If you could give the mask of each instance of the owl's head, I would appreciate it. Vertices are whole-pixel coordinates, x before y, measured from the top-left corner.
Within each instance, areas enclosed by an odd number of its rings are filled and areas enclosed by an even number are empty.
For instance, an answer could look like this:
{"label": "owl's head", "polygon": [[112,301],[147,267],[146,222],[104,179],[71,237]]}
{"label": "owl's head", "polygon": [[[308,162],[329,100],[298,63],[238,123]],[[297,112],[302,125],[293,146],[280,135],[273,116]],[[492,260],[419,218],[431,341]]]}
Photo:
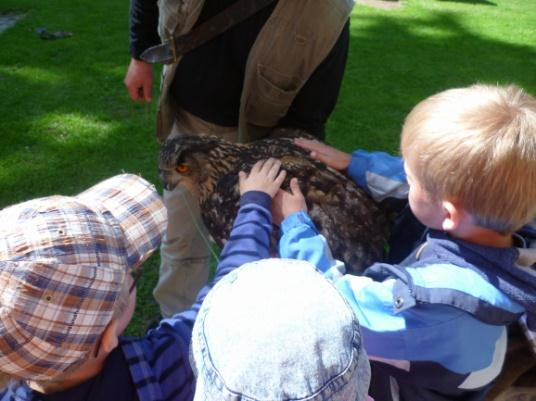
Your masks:
{"label": "owl's head", "polygon": [[161,148],[159,163],[160,177],[165,189],[172,190],[179,184],[187,189],[193,194],[197,194],[200,187],[209,187],[217,180],[220,173],[226,169],[225,167],[233,163],[236,145],[214,136],[202,135],[182,135],[165,141]]}

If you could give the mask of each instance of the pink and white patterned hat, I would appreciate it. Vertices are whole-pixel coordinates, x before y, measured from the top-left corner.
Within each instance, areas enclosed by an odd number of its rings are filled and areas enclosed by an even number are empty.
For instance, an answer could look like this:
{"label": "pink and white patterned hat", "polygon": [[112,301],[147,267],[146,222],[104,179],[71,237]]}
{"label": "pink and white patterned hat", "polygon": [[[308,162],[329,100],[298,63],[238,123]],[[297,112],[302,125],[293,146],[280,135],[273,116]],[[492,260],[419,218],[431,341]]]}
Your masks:
{"label": "pink and white patterned hat", "polygon": [[113,315],[115,305],[127,274],[141,265],[160,243],[167,221],[166,209],[153,185],[136,175],[122,174],[105,180],[76,196],[52,196],[32,200],[8,207],[0,211],[0,371],[15,377],[42,380],[50,379],[83,360],[94,347]]}

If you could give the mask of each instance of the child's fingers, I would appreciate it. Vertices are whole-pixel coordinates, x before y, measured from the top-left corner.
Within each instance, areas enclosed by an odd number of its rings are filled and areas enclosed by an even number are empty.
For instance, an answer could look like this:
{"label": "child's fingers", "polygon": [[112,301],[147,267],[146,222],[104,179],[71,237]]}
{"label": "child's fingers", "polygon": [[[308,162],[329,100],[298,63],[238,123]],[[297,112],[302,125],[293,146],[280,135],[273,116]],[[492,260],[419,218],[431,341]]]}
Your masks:
{"label": "child's fingers", "polygon": [[265,163],[265,160],[258,160],[253,166],[251,170],[250,174],[257,174],[262,168]]}
{"label": "child's fingers", "polygon": [[246,173],[244,171],[240,171],[238,175],[239,177],[239,185],[241,186],[243,185],[244,181],[247,177]]}
{"label": "child's fingers", "polygon": [[281,164],[280,160],[274,158],[270,158],[266,160],[265,161],[260,170],[260,174],[264,175],[269,178],[274,179],[276,176],[279,170]]}
{"label": "child's fingers", "polygon": [[281,166],[281,162],[279,159],[275,159],[271,158],[270,160],[269,158],[270,163],[268,175],[272,178],[276,177],[280,171]]}
{"label": "child's fingers", "polygon": [[281,186],[285,179],[286,175],[286,170],[280,170],[278,175],[276,177],[274,181],[275,184],[279,187]]}
{"label": "child's fingers", "polygon": [[290,184],[290,189],[292,194],[295,195],[303,195],[300,188],[298,180],[295,176],[294,178],[291,179]]}
{"label": "child's fingers", "polygon": [[309,152],[309,156],[313,159],[317,160],[322,161],[325,156],[326,149],[326,145],[318,141],[301,138],[298,138],[293,141],[296,145]]}
{"label": "child's fingers", "polygon": [[270,170],[272,164],[272,160],[273,159],[269,158],[262,161],[262,163],[263,163],[259,171],[261,173],[266,175],[269,170]]}

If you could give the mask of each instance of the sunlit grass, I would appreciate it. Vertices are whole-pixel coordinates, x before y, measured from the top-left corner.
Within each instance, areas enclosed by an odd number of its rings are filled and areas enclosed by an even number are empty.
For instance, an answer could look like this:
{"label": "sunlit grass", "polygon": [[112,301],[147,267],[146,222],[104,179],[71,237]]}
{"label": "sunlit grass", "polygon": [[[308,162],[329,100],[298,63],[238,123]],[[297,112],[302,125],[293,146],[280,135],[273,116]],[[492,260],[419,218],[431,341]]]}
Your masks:
{"label": "sunlit grass", "polygon": [[21,65],[14,65],[16,66],[6,67],[0,66],[0,75],[4,77],[4,79],[19,79],[27,81],[34,84],[48,84],[46,85],[61,83],[62,78],[59,74],[55,73],[47,68],[39,68]]}
{"label": "sunlit grass", "polygon": [[349,151],[359,147],[370,149],[382,149],[396,153],[401,126],[406,115],[415,104],[429,95],[448,88],[471,85],[478,82],[496,84],[516,83],[532,93],[536,93],[536,10],[525,0],[469,1],[409,0],[403,8],[386,10],[359,5],[354,8],[351,21],[352,40],[349,59],[338,105],[328,125],[327,140],[338,147]]}
{"label": "sunlit grass", "polygon": [[31,122],[31,126],[34,131],[39,132],[51,142],[64,143],[70,142],[76,144],[80,141],[89,144],[94,144],[98,145],[102,143],[120,127],[120,123],[116,121],[102,121],[90,114],[86,115],[75,113],[51,113],[38,118]]}

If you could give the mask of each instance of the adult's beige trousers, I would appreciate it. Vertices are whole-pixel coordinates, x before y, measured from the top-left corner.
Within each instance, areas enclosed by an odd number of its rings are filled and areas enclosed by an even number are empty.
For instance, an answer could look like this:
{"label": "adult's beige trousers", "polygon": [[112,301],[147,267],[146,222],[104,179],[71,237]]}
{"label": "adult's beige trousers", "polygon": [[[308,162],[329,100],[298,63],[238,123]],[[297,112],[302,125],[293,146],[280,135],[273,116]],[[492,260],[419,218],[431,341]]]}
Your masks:
{"label": "adult's beige trousers", "polygon": [[[194,302],[198,292],[207,281],[209,273],[210,250],[208,244],[209,236],[201,219],[198,203],[194,196],[181,186],[177,186],[173,191],[164,190],[163,199],[168,211],[168,225],[161,246],[161,260],[158,283],[152,293],[159,304],[162,316],[167,317],[186,309]],[[207,122],[181,109],[172,130],[170,137],[187,134],[195,135],[204,134],[217,135],[232,142],[237,140],[237,127],[225,127]]]}

